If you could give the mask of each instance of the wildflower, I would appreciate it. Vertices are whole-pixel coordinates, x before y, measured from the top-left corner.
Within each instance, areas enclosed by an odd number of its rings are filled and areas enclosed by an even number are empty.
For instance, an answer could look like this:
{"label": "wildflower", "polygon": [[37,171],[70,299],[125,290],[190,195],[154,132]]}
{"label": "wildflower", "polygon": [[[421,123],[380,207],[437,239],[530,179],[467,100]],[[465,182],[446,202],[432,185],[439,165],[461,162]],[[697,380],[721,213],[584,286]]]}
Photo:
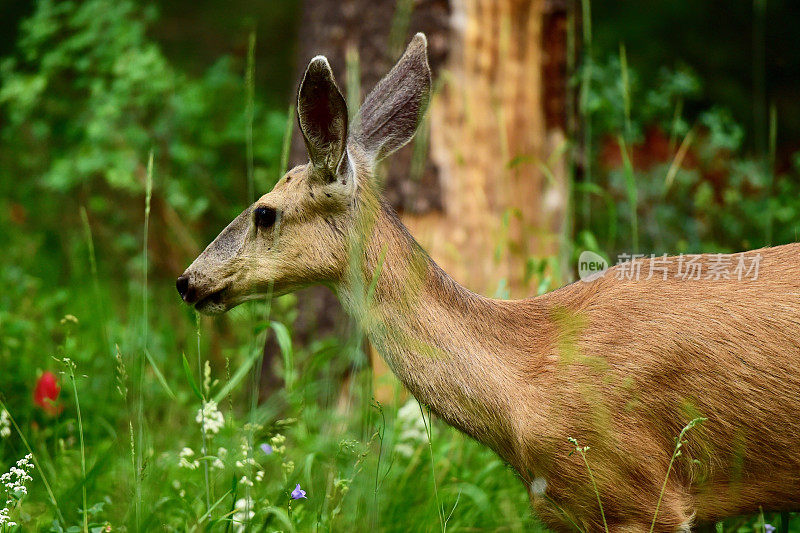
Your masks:
{"label": "wildflower", "polygon": [[271,449],[275,452],[280,454],[285,452],[285,446],[284,444],[286,440],[285,436],[281,434],[275,434],[270,440]]}
{"label": "wildflower", "polygon": [[127,382],[128,376],[119,346],[115,344],[116,352],[116,377],[115,381],[117,390],[122,398],[127,398]]}
{"label": "wildflower", "polygon": [[4,530],[7,527],[13,527],[18,524],[10,520],[10,514],[20,499],[27,494],[27,490],[26,483],[33,480],[29,473],[34,467],[31,454],[27,454],[25,457],[16,462],[16,466],[12,466],[9,472],[0,475],[0,481],[6,494],[6,499],[4,507],[0,509],[0,530]]}
{"label": "wildflower", "polygon": [[246,525],[255,515],[253,508],[254,500],[247,498],[241,498],[234,503],[234,512],[231,518],[237,532],[244,531]]}
{"label": "wildflower", "polygon": [[242,460],[237,460],[235,464],[238,468],[243,468],[248,465],[253,466],[257,466],[256,460],[251,456],[250,451],[250,446],[246,437],[242,437],[240,447],[242,456]]}
{"label": "wildflower", "polygon": [[73,325],[77,325],[79,321],[78,320],[75,316],[71,314],[66,314],[60,321],[61,325],[66,325],[70,324]]}
{"label": "wildflower", "polygon": [[181,486],[181,484],[179,480],[174,480],[172,484],[173,488],[177,491],[180,498],[185,498],[185,491]]}
{"label": "wildflower", "polygon": [[339,491],[342,495],[346,494],[349,490],[351,481],[353,480],[349,479],[343,478],[339,478],[334,481],[334,488]]}
{"label": "wildflower", "polygon": [[764,529],[765,533],[774,533],[776,529],[775,527],[770,524],[766,524],[765,522],[764,527]]}
{"label": "wildflower", "polygon": [[257,482],[259,482],[263,481],[265,473],[263,470],[259,470],[256,474],[255,478]]}
{"label": "wildflower", "polygon": [[291,498],[295,500],[297,500],[303,498],[307,499],[306,496],[306,491],[302,490],[300,484],[296,484],[296,485],[295,489],[291,492]]}
{"label": "wildflower", "polygon": [[203,381],[203,387],[206,394],[208,394],[210,390],[211,384],[211,368],[210,363],[207,359],[204,364]]}
{"label": "wildflower", "polygon": [[411,457],[419,444],[426,443],[428,440],[425,424],[419,404],[412,398],[398,410],[396,422],[398,427],[397,430],[398,435],[395,450],[397,453],[406,457]]}
{"label": "wildflower", "polygon": [[0,438],[5,438],[9,437],[11,433],[10,422],[10,417],[7,411],[4,409],[0,411]]}
{"label": "wildflower", "polygon": [[222,413],[218,410],[217,403],[211,399],[203,403],[203,408],[197,411],[196,422],[201,424],[205,433],[217,434],[224,425],[224,418]]}
{"label": "wildflower", "polygon": [[244,476],[240,479],[240,483],[244,485],[250,486],[250,487],[254,486],[254,483],[246,476]]}
{"label": "wildflower", "polygon": [[535,477],[533,481],[532,481],[530,485],[531,493],[535,495],[540,495],[545,494],[547,488],[547,484],[546,480],[542,477]]}
{"label": "wildflower", "polygon": [[56,376],[51,371],[45,371],[38,379],[34,392],[34,404],[41,408],[47,413],[51,415],[56,415],[60,412],[60,408],[55,404],[60,392],[60,387]]}
{"label": "wildflower", "polygon": [[181,468],[185,468],[193,470],[199,467],[199,461],[195,459],[192,459],[195,453],[193,449],[186,447],[184,447],[179,454],[179,465]]}
{"label": "wildflower", "polygon": [[263,453],[267,455],[271,455],[273,452],[273,448],[270,444],[266,443],[261,443],[260,448],[263,452]]}
{"label": "wildflower", "polygon": [[10,520],[10,516],[11,509],[7,507],[3,507],[5,508],[0,508],[0,530],[4,526],[13,527],[17,525],[16,523]]}

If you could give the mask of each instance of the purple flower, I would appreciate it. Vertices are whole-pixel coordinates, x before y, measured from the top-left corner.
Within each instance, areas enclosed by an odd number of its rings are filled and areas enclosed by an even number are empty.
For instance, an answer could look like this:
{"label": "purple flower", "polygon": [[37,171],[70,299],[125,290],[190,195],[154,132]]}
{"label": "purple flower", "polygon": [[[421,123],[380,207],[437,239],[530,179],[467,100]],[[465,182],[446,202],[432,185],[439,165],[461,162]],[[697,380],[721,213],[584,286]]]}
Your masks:
{"label": "purple flower", "polygon": [[266,443],[264,443],[260,445],[260,449],[262,450],[264,454],[269,455],[273,453],[273,447]]}
{"label": "purple flower", "polygon": [[764,524],[764,529],[765,533],[774,533],[776,529],[775,527],[769,524]]}
{"label": "purple flower", "polygon": [[300,484],[296,484],[296,485],[295,489],[291,492],[291,498],[295,500],[297,500],[302,498],[306,498],[306,491],[302,490]]}

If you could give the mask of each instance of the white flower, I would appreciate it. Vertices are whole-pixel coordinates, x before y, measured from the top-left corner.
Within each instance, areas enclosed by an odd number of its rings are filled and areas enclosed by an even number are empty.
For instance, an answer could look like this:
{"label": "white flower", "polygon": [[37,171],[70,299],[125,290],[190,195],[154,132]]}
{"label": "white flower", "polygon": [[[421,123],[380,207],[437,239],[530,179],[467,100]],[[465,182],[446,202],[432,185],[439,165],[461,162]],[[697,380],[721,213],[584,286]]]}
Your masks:
{"label": "white flower", "polygon": [[263,481],[265,473],[263,470],[260,470],[256,473],[255,478],[257,482],[259,482]]}
{"label": "white flower", "polygon": [[531,483],[531,490],[532,494],[537,495],[541,495],[545,494],[547,488],[547,484],[546,480],[542,477],[536,477]]}
{"label": "white flower", "polygon": [[201,425],[205,433],[217,434],[224,425],[224,416],[218,409],[217,403],[211,399],[203,403],[203,408],[197,411],[196,422]]}
{"label": "white flower", "polygon": [[0,529],[2,529],[2,526],[13,527],[17,525],[16,522],[11,521],[9,516],[11,509],[5,507],[0,510]]}
{"label": "white flower", "polygon": [[11,432],[10,422],[10,418],[8,412],[4,409],[0,411],[0,438],[6,438],[10,436]]}
{"label": "white flower", "polygon": [[246,477],[248,476],[244,476],[240,479],[240,483],[252,487],[254,484],[251,480]]}
{"label": "white flower", "polygon": [[239,468],[243,468],[247,465],[253,466],[257,466],[256,460],[251,456],[250,451],[250,447],[248,441],[246,437],[242,437],[240,447],[242,458],[241,460],[236,460],[235,465]]}
{"label": "white flower", "polygon": [[32,463],[32,454],[28,454],[17,462],[16,466],[12,466],[9,472],[0,475],[0,481],[6,494],[6,499],[4,507],[0,511],[0,526],[14,527],[16,523],[10,520],[10,514],[22,497],[27,494],[27,488],[25,484],[33,478],[28,474],[35,467]]}
{"label": "white flower", "polygon": [[407,458],[409,458],[414,454],[415,448],[407,443],[399,443],[394,445],[394,449],[396,453]]}
{"label": "white flower", "polygon": [[209,393],[212,381],[211,380],[211,369],[210,362],[206,359],[204,366],[204,373],[203,386],[206,394]]}
{"label": "white flower", "polygon": [[193,449],[186,447],[184,447],[179,454],[179,465],[181,468],[185,468],[193,470],[199,467],[199,461],[195,459],[192,459],[195,453]]}
{"label": "white flower", "polygon": [[272,447],[274,453],[280,454],[285,452],[285,445],[286,437],[280,433],[275,435],[270,439],[270,443]]}
{"label": "white flower", "polygon": [[235,502],[234,510],[235,510],[232,516],[232,521],[237,532],[242,532],[247,524],[255,515],[253,508],[254,500],[247,498],[241,498]]}
{"label": "white flower", "polygon": [[411,398],[398,411],[396,422],[398,436],[396,437],[395,452],[406,457],[410,457],[418,445],[424,443],[428,442],[428,436],[426,431],[425,422],[419,405],[415,399]]}

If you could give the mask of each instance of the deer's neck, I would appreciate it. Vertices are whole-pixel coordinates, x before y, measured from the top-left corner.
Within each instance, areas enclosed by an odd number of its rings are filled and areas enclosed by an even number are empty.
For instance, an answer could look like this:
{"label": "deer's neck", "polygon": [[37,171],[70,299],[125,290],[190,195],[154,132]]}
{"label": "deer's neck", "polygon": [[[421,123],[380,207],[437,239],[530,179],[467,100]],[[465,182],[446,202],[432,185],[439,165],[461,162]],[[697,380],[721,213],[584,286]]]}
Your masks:
{"label": "deer's neck", "polygon": [[421,401],[449,423],[488,445],[509,461],[513,461],[517,440],[516,414],[525,398],[527,385],[519,377],[535,333],[534,316],[519,309],[520,302],[506,302],[488,299],[472,293],[447,276],[424,252],[389,208],[376,206],[377,217],[361,229],[366,238],[351,255],[351,267],[339,289],[340,297],[348,310],[358,321],[371,341],[406,387]]}

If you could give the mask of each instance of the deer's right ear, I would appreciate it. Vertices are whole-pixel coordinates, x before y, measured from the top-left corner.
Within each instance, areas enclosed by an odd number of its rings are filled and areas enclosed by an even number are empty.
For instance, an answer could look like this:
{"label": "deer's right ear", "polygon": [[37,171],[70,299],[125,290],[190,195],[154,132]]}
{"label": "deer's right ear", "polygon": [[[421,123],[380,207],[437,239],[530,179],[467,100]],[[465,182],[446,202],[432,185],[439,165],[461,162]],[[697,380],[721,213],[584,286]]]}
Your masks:
{"label": "deer's right ear", "polygon": [[328,181],[333,181],[340,165],[346,157],[346,144],[348,128],[348,119],[346,103],[334,80],[333,74],[327,59],[323,56],[317,56],[310,61],[298,91],[297,114],[299,126],[309,154],[311,162],[318,174]]}
{"label": "deer's right ear", "polygon": [[410,141],[422,119],[430,97],[431,73],[427,58],[427,39],[423,33],[417,33],[398,62],[391,70],[376,86],[364,101],[357,118],[358,130],[355,136],[360,145],[377,160],[384,158]]}

